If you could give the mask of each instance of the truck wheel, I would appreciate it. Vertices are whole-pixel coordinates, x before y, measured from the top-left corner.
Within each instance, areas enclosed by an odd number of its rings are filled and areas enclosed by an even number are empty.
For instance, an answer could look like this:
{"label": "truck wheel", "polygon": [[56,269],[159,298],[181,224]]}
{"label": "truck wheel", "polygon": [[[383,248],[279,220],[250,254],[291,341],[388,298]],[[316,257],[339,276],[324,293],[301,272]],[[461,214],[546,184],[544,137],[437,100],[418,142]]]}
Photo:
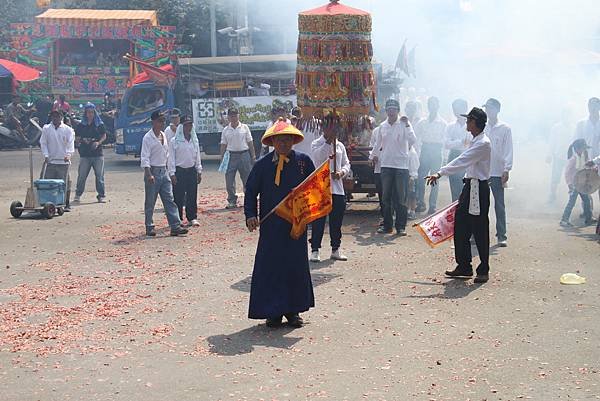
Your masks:
{"label": "truck wheel", "polygon": [[44,205],[41,213],[45,218],[50,219],[53,217],[56,212],[56,207],[53,203],[49,202],[45,204]]}
{"label": "truck wheel", "polygon": [[11,215],[15,218],[19,218],[22,214],[23,213],[23,209],[19,209],[23,206],[21,202],[19,201],[13,201],[10,206],[10,211]]}

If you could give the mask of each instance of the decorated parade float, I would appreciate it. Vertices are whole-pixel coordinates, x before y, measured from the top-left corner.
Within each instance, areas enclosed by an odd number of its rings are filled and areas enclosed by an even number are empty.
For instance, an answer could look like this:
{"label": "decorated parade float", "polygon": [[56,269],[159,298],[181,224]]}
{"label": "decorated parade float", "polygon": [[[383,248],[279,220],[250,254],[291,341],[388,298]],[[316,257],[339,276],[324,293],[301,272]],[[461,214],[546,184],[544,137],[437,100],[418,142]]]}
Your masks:
{"label": "decorated parade float", "polygon": [[185,51],[176,47],[176,28],[172,26],[159,26],[156,11],[140,10],[94,10],[72,9],[49,9],[36,17],[33,23],[11,24],[11,42],[0,47],[0,56],[38,69],[42,74],[40,79],[21,90],[35,95],[64,94],[71,100],[100,100],[106,91],[118,95],[124,92],[128,84],[138,73],[135,63],[123,58],[127,53],[158,67],[168,64],[174,64],[180,50],[185,56]]}
{"label": "decorated parade float", "polygon": [[372,19],[370,13],[340,4],[337,0],[332,0],[328,4],[318,8],[301,12],[298,19],[299,31],[296,80],[298,105],[302,107],[304,117],[308,124],[335,125],[338,132],[338,139],[345,144],[351,164],[352,174],[345,179],[345,188],[349,198],[354,193],[375,193],[375,185],[373,170],[368,161],[370,137],[374,121],[369,115],[377,110],[376,93],[376,82],[372,62],[373,52],[371,40]]}

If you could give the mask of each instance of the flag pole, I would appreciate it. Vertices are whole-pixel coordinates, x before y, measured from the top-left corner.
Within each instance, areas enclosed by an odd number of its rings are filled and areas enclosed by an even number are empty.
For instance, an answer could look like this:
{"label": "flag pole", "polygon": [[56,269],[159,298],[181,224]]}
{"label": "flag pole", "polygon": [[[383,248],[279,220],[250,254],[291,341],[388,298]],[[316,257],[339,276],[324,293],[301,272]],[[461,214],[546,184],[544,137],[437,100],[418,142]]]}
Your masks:
{"label": "flag pole", "polygon": [[299,184],[295,187],[274,207],[264,218],[260,219],[259,220],[259,226],[263,222],[270,216],[275,213],[275,212],[287,199],[294,191],[294,190],[302,185],[307,181],[313,177],[321,168],[324,164],[329,162],[329,159],[325,161],[317,168],[307,177]]}

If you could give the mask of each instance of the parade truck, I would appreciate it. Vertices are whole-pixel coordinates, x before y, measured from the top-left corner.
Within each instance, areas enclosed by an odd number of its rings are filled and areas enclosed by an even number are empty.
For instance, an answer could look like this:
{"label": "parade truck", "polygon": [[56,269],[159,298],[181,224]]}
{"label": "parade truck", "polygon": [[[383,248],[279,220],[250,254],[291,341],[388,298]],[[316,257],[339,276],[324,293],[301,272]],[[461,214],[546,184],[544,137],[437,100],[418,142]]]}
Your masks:
{"label": "parade truck", "polygon": [[239,109],[240,121],[250,127],[257,151],[260,147],[261,138],[271,119],[272,108],[282,107],[289,113],[296,104],[295,88],[296,54],[277,55],[242,56],[179,59],[179,72],[186,97],[191,99],[191,109],[195,128],[205,153],[211,155],[219,154],[221,133],[224,127],[228,124],[227,113],[229,108]]}
{"label": "parade truck", "polygon": [[121,106],[115,122],[116,153],[140,156],[143,135],[151,129],[150,115],[157,110],[167,112],[176,107],[184,113],[191,113],[202,150],[209,155],[220,154],[220,135],[224,127],[228,124],[226,116],[229,108],[234,107],[239,110],[241,122],[248,125],[251,130],[257,150],[260,146],[260,140],[271,118],[271,110],[277,106],[283,107],[289,112],[296,103],[294,80],[296,65],[296,55],[284,55],[245,56],[194,58],[179,58],[176,79],[167,83],[161,82],[160,75],[152,74],[134,79],[134,84],[126,90],[121,101]]}
{"label": "parade truck", "polygon": [[118,154],[139,156],[141,152],[141,146],[143,137],[151,128],[151,123],[150,116],[155,111],[167,111],[175,107],[175,93],[173,89],[166,85],[158,85],[157,83],[149,81],[136,84],[126,90],[121,100],[121,104],[115,122],[115,152]]}

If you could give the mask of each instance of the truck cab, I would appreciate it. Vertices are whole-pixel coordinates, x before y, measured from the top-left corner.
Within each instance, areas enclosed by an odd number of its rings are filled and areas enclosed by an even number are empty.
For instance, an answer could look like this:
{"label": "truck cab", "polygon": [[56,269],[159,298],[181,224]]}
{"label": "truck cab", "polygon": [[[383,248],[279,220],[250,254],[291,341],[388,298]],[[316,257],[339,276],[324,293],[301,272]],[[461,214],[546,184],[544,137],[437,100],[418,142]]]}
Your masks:
{"label": "truck cab", "polygon": [[166,86],[159,86],[152,82],[144,82],[128,88],[123,97],[121,103],[121,107],[115,122],[115,150],[117,154],[140,156],[141,150],[141,146],[143,137],[151,128],[151,122],[150,117],[153,112],[158,110],[163,111],[169,110],[175,107],[175,97],[173,89]]}

